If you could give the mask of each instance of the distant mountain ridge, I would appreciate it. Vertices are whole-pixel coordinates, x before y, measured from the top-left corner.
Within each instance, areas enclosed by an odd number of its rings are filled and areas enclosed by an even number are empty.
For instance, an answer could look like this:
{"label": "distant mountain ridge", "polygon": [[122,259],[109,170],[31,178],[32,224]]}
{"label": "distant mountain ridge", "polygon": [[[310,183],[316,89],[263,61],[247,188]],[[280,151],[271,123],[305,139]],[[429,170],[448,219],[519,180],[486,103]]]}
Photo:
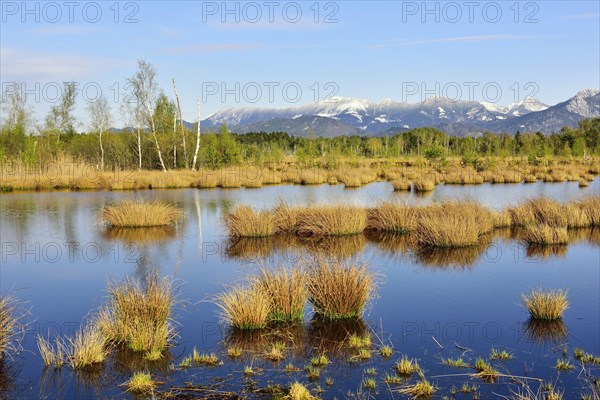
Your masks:
{"label": "distant mountain ridge", "polygon": [[522,102],[503,106],[472,101],[451,100],[438,97],[415,103],[405,103],[387,99],[380,102],[371,102],[367,100],[350,98],[333,98],[328,101],[295,107],[277,108],[264,108],[244,107],[223,109],[201,121],[203,129],[213,129],[225,124],[234,132],[239,133],[262,131],[268,132],[285,131],[293,135],[304,136],[314,134],[318,136],[367,135],[377,136],[424,126],[434,127],[453,135],[473,134],[488,131],[499,133],[506,132],[511,134],[517,131],[538,131],[547,134],[560,130],[564,126],[576,126],[577,122],[585,118],[600,117],[600,91],[596,89],[584,89],[569,99],[551,107],[533,98],[528,98]]}

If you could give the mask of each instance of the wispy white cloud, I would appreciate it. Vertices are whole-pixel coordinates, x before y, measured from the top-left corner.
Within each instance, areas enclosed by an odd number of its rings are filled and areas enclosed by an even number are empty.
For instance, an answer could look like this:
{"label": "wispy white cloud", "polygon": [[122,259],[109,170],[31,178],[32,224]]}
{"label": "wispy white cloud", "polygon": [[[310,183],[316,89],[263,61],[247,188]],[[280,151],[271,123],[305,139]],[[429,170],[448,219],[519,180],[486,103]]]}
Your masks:
{"label": "wispy white cloud", "polygon": [[512,40],[524,40],[543,39],[552,37],[556,37],[559,35],[518,35],[499,34],[495,35],[480,35],[462,36],[416,40],[401,40],[375,45],[371,47],[378,49],[390,47],[408,46],[417,45],[422,45],[440,43],[457,43],[482,42]]}
{"label": "wispy white cloud", "polygon": [[328,23],[321,22],[317,23],[309,19],[304,19],[295,23],[283,20],[279,20],[271,22],[266,19],[255,22],[249,22],[245,21],[220,23],[222,22],[212,22],[208,24],[210,28],[234,31],[245,30],[253,30],[257,31],[262,30],[297,31],[305,30],[321,30],[338,27],[338,22]]}
{"label": "wispy white cloud", "polygon": [[12,48],[2,47],[0,50],[0,64],[4,80],[63,80],[89,78],[99,72],[107,70],[115,67],[115,63],[110,60],[108,60],[63,53],[45,53],[38,51],[33,52]]}
{"label": "wispy white cloud", "polygon": [[223,51],[247,51],[257,49],[263,47],[262,45],[254,44],[241,44],[233,43],[231,44],[201,44],[179,47],[167,48],[163,50],[165,53],[172,54],[200,53],[216,52]]}
{"label": "wispy white cloud", "polygon": [[37,28],[29,30],[29,32],[38,34],[37,33],[45,35],[63,35],[82,34],[89,33],[93,30],[89,27],[77,26],[52,26],[46,27]]}
{"label": "wispy white cloud", "polygon": [[579,14],[563,16],[563,19],[575,20],[588,19],[599,19],[600,17],[600,13],[582,13],[584,14]]}

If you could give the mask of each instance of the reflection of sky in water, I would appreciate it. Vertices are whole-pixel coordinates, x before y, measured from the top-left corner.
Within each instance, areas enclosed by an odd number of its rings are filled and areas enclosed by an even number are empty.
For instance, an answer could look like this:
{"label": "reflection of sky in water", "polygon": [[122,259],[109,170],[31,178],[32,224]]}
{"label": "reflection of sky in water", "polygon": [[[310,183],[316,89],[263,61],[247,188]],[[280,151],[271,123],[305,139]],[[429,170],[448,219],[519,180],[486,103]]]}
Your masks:
{"label": "reflection of sky in water", "polygon": [[[470,198],[492,207],[510,205],[539,194],[563,200],[600,192],[597,178],[589,188],[579,189],[576,182],[553,184],[524,184],[459,186],[441,185],[431,194],[422,196],[392,191],[390,183],[377,183],[349,191],[340,186],[269,186],[259,189],[220,190],[174,190],[127,192],[91,192],[13,193],[0,196],[2,256],[0,283],[2,294],[12,289],[30,307],[34,321],[24,343],[26,351],[14,363],[22,368],[16,383],[33,382],[34,388],[21,397],[37,398],[42,369],[35,343],[35,333],[69,332],[104,301],[106,281],[129,274],[141,276],[154,269],[176,277],[181,284],[180,298],[188,300],[177,313],[180,339],[171,353],[176,363],[196,345],[201,351],[219,351],[219,340],[246,340],[217,325],[216,307],[208,300],[226,284],[241,280],[256,267],[256,261],[278,263],[281,259],[291,262],[316,250],[330,254],[339,254],[364,260],[383,277],[377,297],[364,320],[401,353],[420,358],[428,376],[460,372],[439,364],[440,357],[461,356],[453,342],[474,350],[468,357],[485,356],[491,347],[511,348],[517,358],[506,363],[506,369],[517,375],[525,373],[524,364],[533,369],[532,375],[555,380],[554,365],[560,355],[554,347],[564,342],[600,355],[599,333],[600,284],[598,232],[581,231],[567,248],[527,248],[503,231],[478,248],[442,251],[424,251],[414,248],[402,237],[360,235],[341,239],[312,240],[289,238],[229,241],[223,234],[222,213],[241,203],[268,208],[283,200],[296,205],[328,202],[373,205],[380,199],[395,198],[424,203],[445,198]],[[176,203],[186,211],[186,219],[173,229],[142,233],[105,229],[97,224],[97,212],[103,205],[122,198],[158,198]],[[561,327],[528,324],[526,312],[518,305],[521,293],[538,286],[568,288],[572,304]],[[324,398],[357,389],[366,364],[355,367],[340,365],[331,371],[336,383]],[[114,383],[105,393],[122,393],[115,385],[127,379],[129,370],[137,361],[125,352],[116,352],[115,368],[103,374],[101,381]],[[195,369],[187,373],[173,373],[174,382],[183,382],[193,375],[196,382],[242,370],[244,363],[228,363],[219,370]],[[307,328],[294,333],[299,348],[295,355],[307,354],[305,338],[342,328],[311,322],[307,311]],[[77,384],[66,369],[63,375],[65,399],[77,392]],[[559,383],[579,394],[576,374],[562,374]],[[257,380],[271,378],[283,383],[305,378],[303,373],[293,376],[266,374]],[[383,362],[376,356],[372,361],[384,376],[397,357]],[[506,386],[481,387],[482,393],[509,393]],[[437,383],[448,388],[461,382],[440,378]],[[441,351],[432,340],[433,336],[446,347]],[[293,361],[301,368],[306,361]]]}

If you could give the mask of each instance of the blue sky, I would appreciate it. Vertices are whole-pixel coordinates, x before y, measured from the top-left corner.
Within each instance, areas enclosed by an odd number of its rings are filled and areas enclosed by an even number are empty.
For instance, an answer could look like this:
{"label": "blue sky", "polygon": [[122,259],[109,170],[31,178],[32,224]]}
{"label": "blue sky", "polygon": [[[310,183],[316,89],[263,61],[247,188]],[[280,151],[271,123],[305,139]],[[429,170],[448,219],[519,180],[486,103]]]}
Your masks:
{"label": "blue sky", "polygon": [[[118,101],[128,93],[124,79],[135,72],[137,59],[146,59],[157,68],[160,85],[173,98],[171,78],[176,80],[186,121],[196,121],[196,98],[202,98],[202,118],[222,108],[246,106],[282,106],[299,105],[325,99],[331,94],[377,101],[390,98],[400,101],[419,101],[428,94],[448,95],[453,98],[483,100],[505,104],[521,100],[530,93],[548,104],[554,104],[570,97],[581,89],[600,86],[600,1],[483,2],[427,2],[357,1],[319,2],[228,2],[158,1],[124,2],[74,2],[71,9],[62,3],[31,2],[27,13],[20,2],[3,1],[1,35],[1,82],[25,82],[25,88],[39,92],[40,99],[29,99],[41,121],[49,106],[44,97],[53,97],[55,82],[75,81],[87,89],[87,95],[79,97],[77,116],[85,128],[86,121],[85,100],[94,99],[97,87],[110,99],[116,120],[120,121]],[[223,99],[223,87],[229,90]],[[127,15],[132,23],[124,23]]]}

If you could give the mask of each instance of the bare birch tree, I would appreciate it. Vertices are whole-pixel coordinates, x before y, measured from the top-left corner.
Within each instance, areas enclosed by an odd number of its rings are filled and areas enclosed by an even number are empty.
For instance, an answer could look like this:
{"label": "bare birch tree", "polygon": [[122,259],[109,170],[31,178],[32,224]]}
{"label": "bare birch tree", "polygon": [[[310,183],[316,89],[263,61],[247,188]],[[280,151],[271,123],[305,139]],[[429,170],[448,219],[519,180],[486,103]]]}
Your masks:
{"label": "bare birch tree", "polygon": [[139,103],[141,107],[142,116],[153,137],[162,171],[167,171],[163,158],[157,135],[156,124],[154,118],[154,110],[159,92],[158,84],[156,80],[156,71],[152,65],[144,60],[138,60],[138,69],[135,75],[127,80],[132,86],[134,96]]}
{"label": "bare birch tree", "polygon": [[90,127],[92,132],[96,132],[98,136],[101,156],[100,165],[100,169],[104,171],[104,155],[105,155],[102,136],[110,127],[112,120],[110,108],[107,100],[103,95],[95,101],[88,104],[88,111],[90,115]]}

